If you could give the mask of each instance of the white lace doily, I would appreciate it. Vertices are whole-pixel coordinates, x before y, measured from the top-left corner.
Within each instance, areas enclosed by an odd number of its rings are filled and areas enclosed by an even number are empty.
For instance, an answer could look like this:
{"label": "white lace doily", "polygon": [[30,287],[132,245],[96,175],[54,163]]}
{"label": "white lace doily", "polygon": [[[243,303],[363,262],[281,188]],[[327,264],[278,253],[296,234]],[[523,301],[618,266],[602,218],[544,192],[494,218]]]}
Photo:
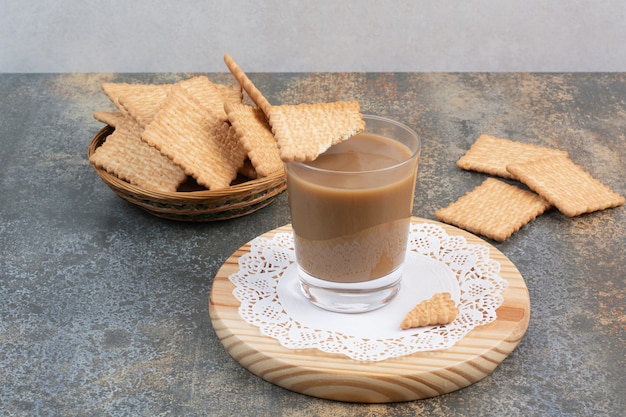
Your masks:
{"label": "white lace doily", "polygon": [[[282,346],[292,349],[304,349],[315,348],[327,353],[342,354],[359,361],[379,361],[422,351],[444,349],[452,346],[475,327],[489,323],[496,319],[496,310],[503,302],[502,293],[508,283],[499,276],[500,264],[489,258],[489,247],[478,244],[469,244],[463,236],[449,236],[441,226],[428,223],[414,223],[411,227],[405,271],[400,292],[386,307],[366,313],[350,314],[330,312],[313,306],[299,290],[292,233],[277,233],[271,239],[259,237],[251,242],[250,251],[239,258],[239,271],[228,277],[235,286],[233,294],[240,302],[239,313],[246,322],[258,327],[262,333],[279,341]],[[405,315],[414,305],[438,292],[449,291],[460,309],[457,318],[448,325],[401,330],[399,325]]]}

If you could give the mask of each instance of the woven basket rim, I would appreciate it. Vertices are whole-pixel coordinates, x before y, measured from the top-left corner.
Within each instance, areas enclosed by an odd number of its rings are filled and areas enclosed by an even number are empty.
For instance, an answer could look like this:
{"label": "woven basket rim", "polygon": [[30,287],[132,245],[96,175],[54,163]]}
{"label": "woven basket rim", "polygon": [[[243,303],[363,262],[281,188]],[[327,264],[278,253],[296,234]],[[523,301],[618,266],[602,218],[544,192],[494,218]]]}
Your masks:
{"label": "woven basket rim", "polygon": [[[243,182],[223,189],[213,190],[184,191],[168,192],[153,190],[149,190],[130,183],[119,178],[96,166],[90,162],[91,166],[101,178],[105,182],[109,185],[147,200],[156,200],[176,202],[204,201],[214,199],[242,195],[274,186],[277,186],[286,181],[286,176],[284,171],[278,171],[267,176]],[[107,125],[98,131],[94,136],[89,144],[87,157],[90,158],[95,151],[114,130],[114,127]]]}

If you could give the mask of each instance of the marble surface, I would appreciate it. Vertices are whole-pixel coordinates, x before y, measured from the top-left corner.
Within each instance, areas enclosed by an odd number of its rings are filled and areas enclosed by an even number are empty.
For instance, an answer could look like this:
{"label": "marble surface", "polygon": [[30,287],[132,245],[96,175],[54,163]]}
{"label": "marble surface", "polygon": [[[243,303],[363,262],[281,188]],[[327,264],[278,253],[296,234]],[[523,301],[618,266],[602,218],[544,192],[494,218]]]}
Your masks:
{"label": "marble surface", "polygon": [[[512,260],[526,280],[531,300],[531,321],[525,337],[515,351],[488,377],[460,391],[422,401],[370,405],[333,402],[289,392],[251,374],[228,355],[212,329],[208,313],[208,297],[214,275],[224,261],[240,246],[260,234],[289,222],[286,192],[267,208],[242,218],[215,223],[193,224],[157,219],[115,196],[93,171],[86,158],[88,143],[102,125],[92,118],[92,111],[113,109],[99,87],[104,81],[172,82],[192,74],[0,74],[0,381],[0,415],[110,415],[157,416],[179,415],[386,416],[421,415],[460,416],[618,416],[626,407],[625,350],[626,211],[622,207],[568,219],[553,208],[502,243],[490,242]],[[249,75],[273,104],[358,99],[364,113],[383,115],[404,122],[418,131],[424,142],[416,191],[414,215],[434,219],[433,213],[484,181],[485,175],[456,169],[455,162],[482,132],[568,151],[573,160],[621,195],[626,195],[626,74],[395,73],[253,73]],[[216,82],[233,82],[228,73],[207,74]]]}

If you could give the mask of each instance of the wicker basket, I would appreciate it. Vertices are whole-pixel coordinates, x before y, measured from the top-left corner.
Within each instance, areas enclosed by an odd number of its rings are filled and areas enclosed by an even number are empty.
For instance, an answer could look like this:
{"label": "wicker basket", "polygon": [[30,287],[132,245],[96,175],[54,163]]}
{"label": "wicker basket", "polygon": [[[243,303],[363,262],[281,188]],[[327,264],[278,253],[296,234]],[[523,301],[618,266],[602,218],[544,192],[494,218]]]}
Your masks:
{"label": "wicker basket", "polygon": [[[108,186],[120,197],[158,217],[182,221],[204,222],[229,219],[243,216],[267,206],[286,188],[286,180],[283,172],[277,173],[267,177],[243,182],[221,190],[210,190],[167,192],[162,192],[146,190],[122,180],[91,164],[95,171]],[[108,126],[100,130],[93,138],[87,150],[90,157],[96,149],[101,146],[114,129]]]}

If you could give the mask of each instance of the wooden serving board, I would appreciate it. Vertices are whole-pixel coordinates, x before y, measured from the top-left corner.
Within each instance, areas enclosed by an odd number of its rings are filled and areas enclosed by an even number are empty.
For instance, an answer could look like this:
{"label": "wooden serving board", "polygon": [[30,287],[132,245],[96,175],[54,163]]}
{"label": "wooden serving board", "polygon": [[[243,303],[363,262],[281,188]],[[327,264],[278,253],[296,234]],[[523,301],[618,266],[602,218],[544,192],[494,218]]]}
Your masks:
{"label": "wooden serving board", "polygon": [[[239,270],[238,259],[250,250],[250,243],[243,245],[225,262],[216,275],[209,299],[209,311],[213,326],[222,343],[230,355],[252,373],[274,384],[298,393],[326,399],[349,402],[379,403],[407,401],[428,398],[457,390],[476,382],[490,374],[517,346],[527,330],[530,314],[530,299],[523,277],[509,259],[494,247],[476,236],[450,225],[414,217],[413,223],[427,222],[436,224],[444,228],[447,234],[464,236],[468,243],[486,245],[490,250],[490,258],[500,263],[500,276],[508,282],[508,288],[503,292],[504,302],[497,310],[497,319],[492,323],[477,327],[452,347],[444,350],[421,352],[377,362],[364,362],[353,360],[344,355],[330,354],[315,349],[297,350],[285,348],[276,340],[262,334],[257,327],[245,322],[238,313],[239,302],[233,295],[234,286],[227,277]],[[291,232],[291,226],[287,225],[271,231],[261,236],[271,239],[277,232]]]}

